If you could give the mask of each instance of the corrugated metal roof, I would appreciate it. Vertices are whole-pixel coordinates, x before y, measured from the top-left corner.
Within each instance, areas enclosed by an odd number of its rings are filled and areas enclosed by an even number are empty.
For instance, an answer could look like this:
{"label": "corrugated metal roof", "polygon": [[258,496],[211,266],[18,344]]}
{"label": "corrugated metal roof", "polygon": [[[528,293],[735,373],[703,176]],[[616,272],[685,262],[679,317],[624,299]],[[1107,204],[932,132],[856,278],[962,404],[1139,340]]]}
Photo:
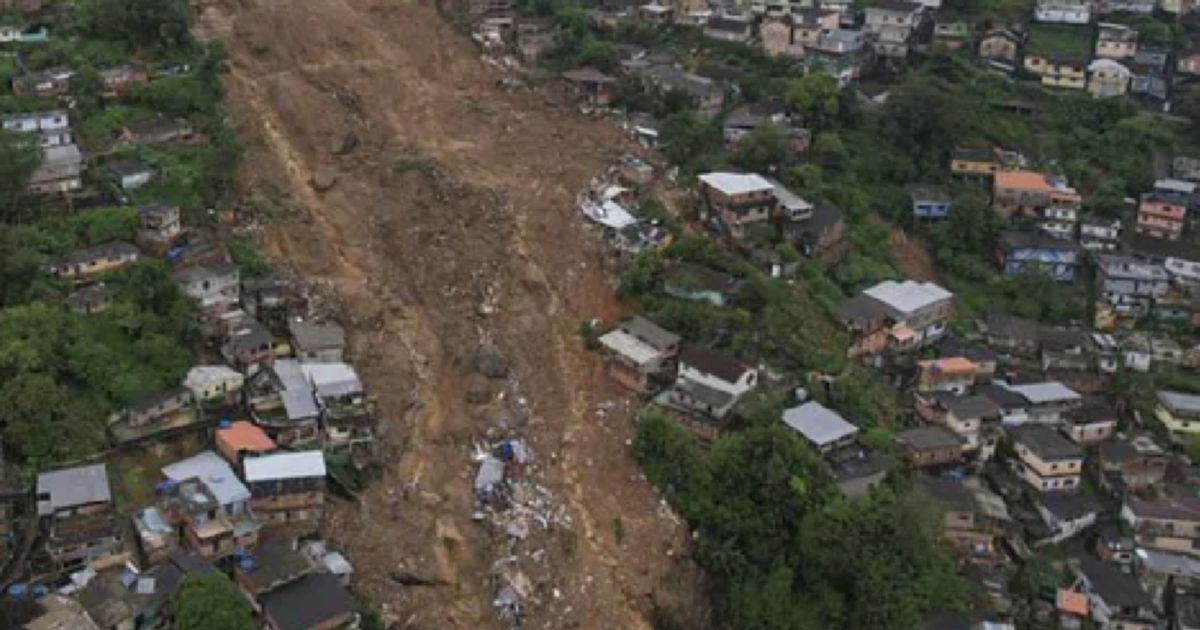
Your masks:
{"label": "corrugated metal roof", "polygon": [[48,515],[60,508],[79,506],[94,503],[111,501],[111,493],[104,464],[91,465],[43,473],[39,475],[37,480],[38,510],[39,515]]}
{"label": "corrugated metal roof", "polygon": [[302,478],[323,477],[326,473],[326,467],[322,452],[318,450],[281,453],[245,459],[243,463],[246,481],[250,483],[262,481]]}

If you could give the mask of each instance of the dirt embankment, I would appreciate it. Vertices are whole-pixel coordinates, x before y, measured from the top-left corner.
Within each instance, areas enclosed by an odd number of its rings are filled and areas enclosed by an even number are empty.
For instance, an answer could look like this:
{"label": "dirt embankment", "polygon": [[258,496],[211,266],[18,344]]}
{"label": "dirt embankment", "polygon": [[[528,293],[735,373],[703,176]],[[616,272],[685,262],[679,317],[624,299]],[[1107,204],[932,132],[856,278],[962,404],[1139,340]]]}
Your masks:
{"label": "dirt embankment", "polygon": [[[648,628],[647,615],[655,603],[697,593],[698,576],[686,560],[686,531],[666,510],[625,453],[631,432],[629,400],[606,383],[598,359],[582,349],[576,330],[583,319],[617,312],[601,245],[572,209],[575,192],[628,147],[609,124],[587,120],[533,92],[506,93],[496,87],[496,75],[428,3],[330,0],[298,4],[265,0],[219,0],[202,6],[200,34],[226,42],[233,63],[226,82],[233,121],[248,148],[241,181],[247,193],[292,211],[271,226],[263,241],[276,260],[337,293],[352,331],[353,358],[390,422],[385,476],[360,502],[335,509],[328,531],[354,561],[356,584],[402,628],[504,628],[492,609],[497,574],[505,573],[507,554],[520,555],[528,593],[526,628]],[[515,427],[528,439],[536,461],[528,475],[568,512],[569,520],[512,547],[506,536],[472,520],[472,442],[505,427]],[[506,379],[485,379],[474,370],[478,347],[492,342],[512,367]],[[399,571],[438,583],[433,586],[404,586],[392,578]]]}

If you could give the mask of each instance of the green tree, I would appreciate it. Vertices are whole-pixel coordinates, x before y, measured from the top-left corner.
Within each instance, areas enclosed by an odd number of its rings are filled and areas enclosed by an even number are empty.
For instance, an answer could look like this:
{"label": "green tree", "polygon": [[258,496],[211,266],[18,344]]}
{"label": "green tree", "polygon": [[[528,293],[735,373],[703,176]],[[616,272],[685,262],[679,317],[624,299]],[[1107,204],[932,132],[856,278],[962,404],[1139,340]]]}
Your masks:
{"label": "green tree", "polygon": [[190,9],[186,0],[92,0],[81,4],[77,9],[78,21],[85,32],[101,40],[121,39],[138,48],[156,48],[166,50],[181,48],[189,44]]}
{"label": "green tree", "polygon": [[849,156],[847,149],[839,136],[832,132],[823,132],[816,135],[811,151],[812,160],[822,168],[836,169],[841,168],[847,163]]}
{"label": "green tree", "polygon": [[721,131],[717,123],[702,116],[691,110],[686,110],[671,115],[664,120],[661,131],[664,153],[673,164],[683,167],[720,148],[722,136]]}
{"label": "green tree", "polygon": [[740,140],[733,158],[734,162],[743,168],[755,172],[765,172],[780,166],[787,160],[789,152],[788,138],[785,132],[774,124],[765,124],[757,127]]}
{"label": "green tree", "polygon": [[34,139],[37,134],[23,134],[0,130],[0,219],[13,216],[18,210],[20,201],[25,198],[29,178],[40,163],[41,156]]}
{"label": "green tree", "polygon": [[827,73],[815,72],[793,81],[786,94],[786,101],[791,108],[801,114],[805,125],[810,129],[818,131],[826,129],[838,116],[839,108],[839,94],[836,80]]}
{"label": "green tree", "polygon": [[190,576],[184,580],[176,597],[176,630],[254,630],[255,626],[250,607],[231,581],[221,574],[213,572]]}

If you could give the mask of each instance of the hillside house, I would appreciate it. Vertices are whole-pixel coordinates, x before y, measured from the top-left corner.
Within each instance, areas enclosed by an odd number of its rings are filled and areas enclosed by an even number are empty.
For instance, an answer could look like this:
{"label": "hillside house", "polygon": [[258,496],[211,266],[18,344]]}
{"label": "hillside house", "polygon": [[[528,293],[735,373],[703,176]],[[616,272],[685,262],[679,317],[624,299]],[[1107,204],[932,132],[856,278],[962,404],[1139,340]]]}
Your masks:
{"label": "hillside house", "polygon": [[1165,427],[1174,441],[1179,442],[1185,442],[1193,437],[1200,434],[1200,395],[1191,394],[1168,390],[1158,390],[1157,395],[1157,405],[1155,409],[1155,416]]}
{"label": "hillside house", "polygon": [[1171,80],[1168,62],[1171,53],[1168,49],[1158,48],[1141,47],[1127,63],[1132,73],[1130,88],[1130,92],[1135,96],[1160,103],[1166,102],[1170,94]]}
{"label": "hillside house", "polygon": [[1150,192],[1142,195],[1138,204],[1135,232],[1164,240],[1179,240],[1183,234],[1188,210],[1188,199],[1181,195],[1159,192]]}
{"label": "hillside house", "polygon": [[1110,405],[1099,401],[1087,401],[1080,407],[1066,411],[1062,415],[1064,433],[1077,444],[1086,445],[1096,444],[1108,440],[1115,434],[1118,421],[1117,411]]}
{"label": "hillside house", "polygon": [[925,8],[921,3],[904,0],[882,0],[866,8],[863,30],[871,39],[875,52],[879,57],[901,59],[907,57],[910,42],[913,38],[916,31],[922,27],[925,16]]}
{"label": "hillside house", "polygon": [[217,452],[236,470],[241,471],[244,458],[264,455],[277,451],[277,446],[261,428],[251,422],[240,420],[224,426],[219,426],[214,432],[214,441]]}
{"label": "hillside house", "polygon": [[1000,257],[1005,275],[1017,276],[1030,271],[1039,271],[1060,282],[1073,282],[1079,267],[1079,249],[1074,243],[1057,238],[1040,231],[1007,231],[1002,235]]}
{"label": "hillside house", "polygon": [[1047,218],[1047,210],[1053,208],[1069,208],[1078,209],[1082,201],[1077,191],[1069,186],[1065,178],[1032,171],[1003,171],[995,174],[993,188],[993,209],[1003,218],[1027,217],[1037,219]]}
{"label": "hillside house", "polygon": [[1043,53],[1027,52],[1024,58],[1024,69],[1029,72],[1038,76],[1042,85],[1046,87],[1084,90],[1087,85],[1087,75],[1088,59],[1086,55],[1066,53]]}
{"label": "hillside house", "polygon": [[193,136],[193,130],[186,120],[161,116],[160,116],[127,125],[120,135],[120,141],[125,144],[137,146],[151,146],[165,144],[187,140]]}
{"label": "hillside house", "polygon": [[1192,45],[1178,53],[1176,67],[1176,72],[1180,74],[1195,76],[1200,75],[1200,46]]}
{"label": "hillside house", "polygon": [[956,16],[950,15],[938,15],[935,19],[933,28],[932,41],[933,46],[950,51],[955,51],[960,49],[971,41],[972,33],[970,24]]}
{"label": "hillside house", "polygon": [[938,220],[948,218],[950,210],[952,199],[948,190],[944,187],[927,185],[912,185],[907,188],[912,205],[913,217],[918,220]]}
{"label": "hillside house", "polygon": [[138,220],[137,243],[146,250],[163,255],[175,243],[182,231],[179,207],[165,204],[151,204],[138,207]]}
{"label": "hillside house", "polygon": [[1143,15],[1149,15],[1154,12],[1158,4],[1155,0],[1096,0],[1094,10],[1098,14],[1125,13],[1131,13]]}
{"label": "hillside house", "polygon": [[257,544],[261,527],[250,508],[250,493],[227,462],[212,451],[203,451],[199,454],[162,467],[162,474],[167,479],[166,492],[160,507],[171,521],[183,525],[184,539],[190,549],[207,560],[214,560],[232,555],[236,549],[249,549]]}
{"label": "hillside house", "polygon": [[617,327],[601,336],[598,341],[606,351],[609,373],[612,378],[629,389],[640,392],[650,392],[654,387],[655,381],[668,373],[672,361],[679,351],[680,337],[639,316],[635,315],[618,323]]}
{"label": "hillside house", "polygon": [[1025,400],[1023,421],[1048,425],[1055,425],[1060,423],[1063,414],[1079,409],[1083,404],[1083,398],[1079,393],[1056,381],[1002,385]]}
{"label": "hillside house", "polygon": [[344,329],[340,326],[335,324],[322,324],[293,320],[289,325],[292,347],[295,357],[303,362],[334,363],[343,361],[346,342]]}
{"label": "hillside house", "polygon": [[673,263],[664,272],[663,289],[666,294],[684,300],[710,303],[714,306],[724,306],[731,302],[743,282],[728,274],[710,268],[688,263]]}
{"label": "hillside house", "polygon": [[724,42],[745,44],[749,42],[753,35],[754,20],[751,15],[725,10],[727,11],[714,11],[708,18],[704,26],[703,32],[706,37]]}
{"label": "hillside house", "polygon": [[64,256],[51,266],[50,271],[59,277],[78,281],[115,271],[140,259],[140,251],[132,244],[121,242],[112,242],[75,251]]}
{"label": "hillside house", "polygon": [[1128,92],[1132,74],[1128,68],[1119,62],[1112,59],[1101,58],[1093,61],[1088,65],[1088,77],[1087,92],[1096,98],[1106,98],[1124,95]]}
{"label": "hillside house", "polygon": [[240,373],[224,365],[200,365],[190,369],[183,382],[183,386],[190,391],[194,400],[202,404],[208,403],[231,404],[236,401],[245,381],[245,377]]}
{"label": "hillside house", "polygon": [[562,76],[578,99],[586,105],[594,107],[607,107],[612,101],[612,89],[617,80],[592,67],[586,67],[563,72]]}
{"label": "hillside house", "polygon": [[69,145],[74,142],[70,124],[69,114],[64,110],[53,110],[37,112],[0,115],[0,128],[16,133],[39,134],[39,146],[46,147]]}
{"label": "hillside house", "polygon": [[837,208],[826,203],[813,205],[810,220],[786,222],[783,226],[783,232],[786,237],[802,255],[823,259],[836,252],[838,244],[842,242],[848,231],[843,213]]}
{"label": "hillside house", "polygon": [[135,190],[150,183],[155,175],[154,169],[145,163],[135,158],[120,158],[109,161],[105,166],[106,174],[113,183],[123,191],[130,191]]}
{"label": "hillside house", "polygon": [[369,445],[375,441],[376,414],[375,399],[368,396],[359,375],[351,366],[344,363],[301,363],[300,369],[306,381],[311,384],[311,388],[321,412],[321,423],[325,448],[334,451],[343,451]]}
{"label": "hillside house", "polygon": [[1083,556],[1073,568],[1077,580],[1076,588],[1087,596],[1090,616],[1101,628],[1117,628],[1129,630],[1152,630],[1160,626],[1153,601],[1134,578],[1109,565],[1089,556]]}
{"label": "hillside house", "polygon": [[149,82],[149,75],[145,67],[138,63],[127,63],[113,67],[104,69],[98,72],[102,88],[102,96],[107,99],[115,99],[124,96],[133,86]]}
{"label": "hillside house", "polygon": [[917,491],[932,499],[944,512],[942,523],[942,537],[952,548],[970,557],[988,559],[996,557],[1000,551],[995,540],[1011,526],[1011,520],[1004,502],[1001,498],[982,488],[977,479],[962,480],[950,477],[937,477],[921,475],[916,478],[915,485]]}
{"label": "hillside house", "polygon": [[1094,4],[1092,0],[1037,0],[1034,16],[1036,21],[1046,23],[1052,23],[1085,25],[1091,21]]}
{"label": "hillside house", "polygon": [[760,175],[721,172],[700,175],[700,194],[705,204],[706,218],[715,223],[720,231],[740,240],[746,236],[746,231],[750,226],[765,223],[782,212],[775,190],[775,184]]}
{"label": "hillside house", "polygon": [[48,195],[73,193],[83,189],[82,175],[84,170],[83,155],[77,146],[72,144],[44,147],[42,151],[42,160],[30,176],[28,182],[28,192],[33,195]]}
{"label": "hillside house", "polygon": [[1135,319],[1148,315],[1155,300],[1165,295],[1171,288],[1170,276],[1162,265],[1121,254],[1099,254],[1095,256],[1098,302],[1097,323],[1113,318],[1118,320]]}
{"label": "hillside house", "polygon": [[762,50],[769,57],[776,58],[781,57],[802,58],[804,53],[803,43],[794,43],[793,38],[794,29],[792,25],[793,21],[788,15],[781,17],[770,17],[764,18],[759,27],[759,38]]}
{"label": "hillside house", "polygon": [[839,309],[842,324],[855,336],[848,351],[850,356],[875,355],[888,350],[905,350],[922,347],[939,339],[945,332],[945,325],[953,309],[953,294],[932,283],[884,281],[843,302]]}
{"label": "hillside house", "polygon": [[896,442],[901,446],[910,465],[917,468],[952,466],[962,463],[966,440],[954,431],[936,424],[930,424],[902,431],[896,435]]}
{"label": "hillside house", "polygon": [[237,265],[230,262],[191,266],[175,272],[175,280],[181,291],[197,302],[202,312],[212,315],[217,315],[235,307],[239,303],[240,291],[240,270]]}
{"label": "hillside house", "polygon": [[1172,240],[1160,239],[1147,234],[1126,233],[1123,242],[1124,248],[1130,253],[1143,259],[1160,263],[1170,276],[1172,281],[1181,287],[1192,288],[1200,286],[1200,245],[1190,239]]}
{"label": "hillside house", "polygon": [[56,67],[37,72],[17,76],[12,79],[13,92],[17,97],[28,98],[51,98],[61,96],[68,93],[76,73],[73,69],[62,67]]}
{"label": "hillside house", "polygon": [[815,401],[811,401],[784,411],[782,419],[787,426],[794,430],[813,448],[823,454],[827,454],[836,450],[853,445],[859,430],[856,426],[848,422],[838,413]]}
{"label": "hillside house", "polygon": [[677,92],[686,96],[689,103],[704,115],[712,117],[720,113],[725,103],[725,95],[723,86],[710,78],[688,72],[669,64],[648,64],[630,71],[639,76],[651,88],[661,93]]}
{"label": "hillside house", "polygon": [[922,393],[931,392],[949,392],[957,394],[965,394],[971,389],[980,373],[980,366],[964,357],[951,356],[934,359],[921,360],[917,362],[917,391]]}
{"label": "hillside house", "polygon": [[994,149],[990,147],[955,146],[951,152],[950,159],[950,169],[952,174],[959,177],[976,178],[980,179],[991,178],[1000,168],[1000,163]]}
{"label": "hillside house", "polygon": [[1052,429],[1039,424],[1026,424],[1010,430],[1016,457],[1011,463],[1017,475],[1039,492],[1074,490],[1078,487],[1083,466],[1084,453],[1079,447]]}
{"label": "hillside house", "polygon": [[320,411],[310,384],[304,375],[299,362],[293,359],[281,359],[272,366],[251,376],[244,387],[244,400],[255,423],[262,427],[278,445],[290,448],[300,447],[317,442],[320,437],[319,421]]}
{"label": "hillside house", "polygon": [[980,40],[978,47],[978,54],[981,59],[1001,69],[1011,72],[1015,70],[1018,54],[1024,41],[1024,34],[1019,30],[1007,28],[993,28],[985,33]]}
{"label": "hillside house", "polygon": [[77,289],[67,296],[66,304],[74,312],[84,315],[89,315],[106,311],[112,305],[114,297],[114,291],[102,282],[98,282]]}
{"label": "hillside house", "polygon": [[927,422],[943,425],[964,439],[963,451],[975,451],[983,447],[989,447],[981,454],[985,460],[989,458],[1000,416],[1001,410],[989,397],[978,394],[963,395],[946,392],[935,392],[928,394],[918,394],[916,398],[916,412],[919,417]]}
{"label": "hillside house", "polygon": [[1044,528],[1036,528],[1032,533],[1040,544],[1059,543],[1076,536],[1095,524],[1100,507],[1096,502],[1084,493],[1049,493],[1038,496],[1035,502],[1035,507]]}
{"label": "hillside house", "polygon": [[702,414],[721,421],[744,395],[756,387],[758,374],[756,370],[737,361],[698,346],[683,346],[678,355],[678,369],[675,383],[669,395],[670,402],[677,407]]}
{"label": "hillside house", "polygon": [[197,428],[203,424],[203,419],[196,406],[190,390],[184,387],[175,387],[152,395],[124,408],[110,416],[108,420],[108,429],[118,443],[134,443]]}
{"label": "hillside house", "polygon": [[323,513],[326,467],[323,453],[319,450],[283,452],[255,457],[249,457],[244,460],[245,479],[252,494],[251,505],[254,511],[264,523],[279,526],[288,526],[289,530],[315,530],[321,520]]}
{"label": "hillside house", "polygon": [[1154,487],[1164,480],[1170,460],[1165,450],[1148,435],[1136,435],[1134,436],[1119,436],[1115,439],[1100,444],[1097,450],[1097,459],[1101,475],[1101,484],[1111,491],[1123,495],[1127,492],[1143,490]]}
{"label": "hillside house", "polygon": [[819,43],[823,31],[830,29],[837,29],[840,25],[840,15],[835,11],[814,7],[793,9],[791,13],[792,25],[792,44],[804,47],[812,46]]}
{"label": "hillside house", "polygon": [[39,473],[36,485],[37,512],[44,538],[44,548],[52,563],[60,569],[74,568],[118,552],[121,545],[121,536],[104,463]]}
{"label": "hillside house", "polygon": [[1098,28],[1098,34],[1094,52],[1097,57],[1118,60],[1132,58],[1137,50],[1138,32],[1132,27],[1117,23],[1099,23]]}
{"label": "hillside house", "polygon": [[1116,250],[1120,245],[1122,226],[1120,219],[1110,219],[1089,215],[1081,218],[1079,225],[1079,243],[1083,249],[1092,252],[1110,252]]}
{"label": "hillside house", "polygon": [[222,347],[222,355],[228,363],[248,374],[252,374],[263,367],[268,367],[274,361],[273,334],[258,322],[251,320],[245,324],[231,331]]}
{"label": "hillside house", "polygon": [[1200,499],[1190,496],[1182,498],[1173,497],[1145,500],[1130,496],[1125,499],[1120,512],[1121,520],[1133,531],[1135,540],[1139,546],[1168,553],[1178,553],[1200,557]]}

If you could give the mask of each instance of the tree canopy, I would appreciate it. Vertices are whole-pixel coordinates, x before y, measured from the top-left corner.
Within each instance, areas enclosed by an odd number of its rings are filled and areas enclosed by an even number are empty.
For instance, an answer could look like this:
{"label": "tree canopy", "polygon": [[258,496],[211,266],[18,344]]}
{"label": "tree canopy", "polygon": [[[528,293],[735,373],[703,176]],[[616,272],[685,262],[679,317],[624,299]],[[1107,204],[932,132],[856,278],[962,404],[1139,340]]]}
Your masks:
{"label": "tree canopy", "polygon": [[190,576],[184,580],[176,597],[175,609],[176,619],[175,630],[252,630],[256,628],[249,605],[231,581],[220,573],[205,573]]}

